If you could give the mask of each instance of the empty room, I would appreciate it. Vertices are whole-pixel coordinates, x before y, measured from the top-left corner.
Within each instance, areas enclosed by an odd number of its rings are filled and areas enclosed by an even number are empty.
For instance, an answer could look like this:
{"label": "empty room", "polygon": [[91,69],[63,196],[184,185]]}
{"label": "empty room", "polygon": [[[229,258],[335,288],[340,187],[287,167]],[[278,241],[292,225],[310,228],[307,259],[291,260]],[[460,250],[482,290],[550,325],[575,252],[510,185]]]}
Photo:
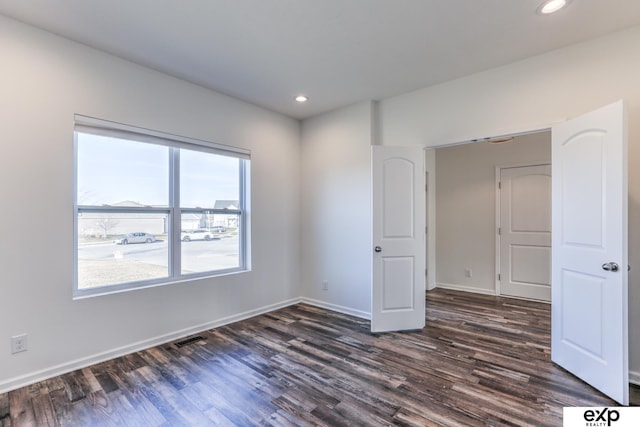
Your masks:
{"label": "empty room", "polygon": [[640,403],[640,289],[640,233],[640,3],[623,0],[484,0],[340,0],[88,1],[0,0],[0,136],[4,147],[0,170],[4,210],[0,230],[0,426],[385,425],[435,426],[562,425],[582,407],[581,418],[607,407],[624,416]]}

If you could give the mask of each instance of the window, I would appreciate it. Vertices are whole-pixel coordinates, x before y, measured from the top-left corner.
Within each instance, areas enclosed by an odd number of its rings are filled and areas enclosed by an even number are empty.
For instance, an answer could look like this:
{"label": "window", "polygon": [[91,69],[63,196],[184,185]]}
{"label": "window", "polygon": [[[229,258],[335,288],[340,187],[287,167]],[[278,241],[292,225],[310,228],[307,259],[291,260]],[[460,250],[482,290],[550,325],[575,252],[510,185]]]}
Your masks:
{"label": "window", "polygon": [[79,297],[242,271],[248,269],[246,201],[249,153],[242,150],[80,116],[76,116],[75,139],[76,161],[75,242],[75,270],[74,295]]}

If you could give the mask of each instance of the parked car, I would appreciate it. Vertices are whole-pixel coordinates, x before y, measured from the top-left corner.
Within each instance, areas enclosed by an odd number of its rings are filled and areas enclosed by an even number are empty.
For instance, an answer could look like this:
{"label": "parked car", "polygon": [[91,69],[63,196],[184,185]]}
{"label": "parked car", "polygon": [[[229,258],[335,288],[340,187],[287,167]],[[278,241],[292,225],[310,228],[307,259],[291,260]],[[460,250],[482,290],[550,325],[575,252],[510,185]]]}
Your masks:
{"label": "parked car", "polygon": [[226,231],[226,228],[223,226],[212,226],[211,229],[212,232],[217,233],[222,233]]}
{"label": "parked car", "polygon": [[135,243],[150,243],[156,241],[155,235],[143,232],[133,232],[135,233],[130,233],[123,235],[117,238],[112,241],[117,244],[124,245]]}
{"label": "parked car", "polygon": [[187,242],[193,240],[205,240],[207,241],[215,239],[218,240],[218,237],[214,237],[213,232],[206,229],[196,229],[198,230],[183,231],[181,234],[181,240]]}

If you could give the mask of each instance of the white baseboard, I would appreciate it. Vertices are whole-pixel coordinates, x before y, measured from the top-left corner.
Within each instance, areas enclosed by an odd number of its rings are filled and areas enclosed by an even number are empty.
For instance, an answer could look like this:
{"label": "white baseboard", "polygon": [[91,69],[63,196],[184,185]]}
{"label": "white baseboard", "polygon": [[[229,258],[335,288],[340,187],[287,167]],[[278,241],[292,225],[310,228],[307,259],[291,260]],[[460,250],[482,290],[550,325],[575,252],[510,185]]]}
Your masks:
{"label": "white baseboard", "polygon": [[341,313],[368,320],[371,320],[371,313],[342,306],[322,301],[304,297],[301,298],[301,302],[318,307]]}
{"label": "white baseboard", "polygon": [[635,385],[640,386],[640,372],[629,371],[629,381],[630,383]]}
{"label": "white baseboard", "polygon": [[475,293],[496,296],[495,290],[489,290],[487,289],[474,287],[442,283],[436,283],[436,288],[455,290]]}
{"label": "white baseboard", "polygon": [[0,382],[0,394],[51,378],[125,355],[160,345],[191,335],[222,326],[302,302],[302,298],[295,298],[289,300],[262,307],[202,324],[165,334],[117,348],[57,365],[34,372],[16,377]]}

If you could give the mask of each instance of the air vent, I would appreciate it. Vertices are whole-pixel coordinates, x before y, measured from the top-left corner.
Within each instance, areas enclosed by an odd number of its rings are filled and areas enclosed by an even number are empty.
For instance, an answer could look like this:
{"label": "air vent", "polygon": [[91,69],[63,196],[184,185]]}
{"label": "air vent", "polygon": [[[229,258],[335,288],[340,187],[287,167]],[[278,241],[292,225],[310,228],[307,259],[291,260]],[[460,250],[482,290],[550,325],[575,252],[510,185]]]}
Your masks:
{"label": "air vent", "polygon": [[175,346],[179,348],[186,346],[205,339],[203,336],[194,336],[175,343]]}

